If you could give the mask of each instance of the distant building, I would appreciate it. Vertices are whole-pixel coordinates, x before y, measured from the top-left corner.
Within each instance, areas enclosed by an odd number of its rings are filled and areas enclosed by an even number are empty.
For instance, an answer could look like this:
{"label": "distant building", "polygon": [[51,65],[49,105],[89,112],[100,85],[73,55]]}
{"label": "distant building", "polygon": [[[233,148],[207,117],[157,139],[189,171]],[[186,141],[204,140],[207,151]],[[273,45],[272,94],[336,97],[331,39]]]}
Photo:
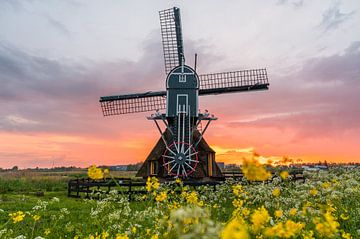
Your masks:
{"label": "distant building", "polygon": [[240,166],[235,164],[226,164],[225,166],[224,164],[224,169],[231,170],[236,170],[240,169]]}
{"label": "distant building", "polygon": [[326,165],[315,165],[315,169],[316,168],[320,170],[328,170],[328,166]]}
{"label": "distant building", "polygon": [[111,166],[110,165],[109,170],[116,171],[127,171],[128,167],[128,165],[114,165],[116,166]]}
{"label": "distant building", "polygon": [[306,171],[319,171],[319,169],[311,166],[310,166],[305,165],[301,167]]}

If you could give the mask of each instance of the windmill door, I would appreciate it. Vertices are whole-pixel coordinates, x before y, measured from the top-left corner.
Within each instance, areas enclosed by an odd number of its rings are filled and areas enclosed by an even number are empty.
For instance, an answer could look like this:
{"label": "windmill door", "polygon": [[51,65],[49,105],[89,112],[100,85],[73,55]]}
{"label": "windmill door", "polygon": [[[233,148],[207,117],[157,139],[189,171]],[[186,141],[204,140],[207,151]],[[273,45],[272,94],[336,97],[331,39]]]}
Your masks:
{"label": "windmill door", "polygon": [[188,111],[188,95],[186,94],[177,94],[177,114],[182,113],[187,113]]}

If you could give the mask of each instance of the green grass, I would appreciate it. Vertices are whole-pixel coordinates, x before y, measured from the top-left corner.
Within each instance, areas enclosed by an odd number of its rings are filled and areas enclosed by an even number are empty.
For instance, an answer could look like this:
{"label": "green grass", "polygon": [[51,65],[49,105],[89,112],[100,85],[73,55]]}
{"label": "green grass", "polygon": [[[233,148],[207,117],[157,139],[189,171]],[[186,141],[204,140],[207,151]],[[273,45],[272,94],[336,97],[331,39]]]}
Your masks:
{"label": "green grass", "polygon": [[[313,230],[318,238],[320,234],[315,229],[314,219],[323,217],[324,212],[331,207],[335,209],[332,213],[339,223],[338,231],[335,238],[340,238],[343,231],[350,233],[353,238],[360,238],[360,171],[347,171],[340,168],[329,172],[312,173],[308,176],[309,180],[305,183],[297,183],[276,181],[266,184],[259,183],[243,185],[244,193],[240,196],[235,196],[231,188],[233,184],[229,182],[221,186],[214,192],[211,187],[205,187],[197,192],[197,198],[194,203],[188,201],[184,195],[173,193],[171,187],[163,186],[151,193],[146,194],[146,200],[140,195],[135,197],[135,201],[129,203],[126,196],[119,195],[100,200],[75,199],[67,197],[67,183],[69,179],[86,175],[86,171],[56,173],[20,171],[15,173],[0,173],[0,238],[14,238],[20,235],[24,235],[28,238],[34,238],[40,236],[47,238],[73,238],[77,235],[81,238],[90,238],[98,233],[107,232],[114,239],[116,234],[127,235],[131,238],[150,238],[154,235],[159,235],[159,238],[181,238],[183,234],[193,238],[217,238],[224,225],[234,214],[238,213],[233,205],[233,199],[240,199],[244,201],[244,206],[252,213],[261,206],[265,206],[275,223],[290,219],[304,224],[306,232]],[[26,215],[23,221],[16,223],[12,222],[8,214],[23,210]],[[156,196],[165,191],[169,194],[164,202],[155,202]],[[273,212],[278,209],[283,210],[285,215],[283,219],[276,219]],[[291,207],[297,208],[299,213],[293,217],[288,216],[288,212]],[[281,196],[277,197],[272,196],[272,190],[276,187],[281,188]],[[306,215],[300,213],[307,202],[311,204]],[[180,218],[188,218],[198,223],[188,225]],[[315,196],[310,196],[309,191],[315,187],[319,193]],[[178,210],[170,208],[175,202],[182,206]],[[323,186],[323,182],[330,182],[331,187],[326,190]],[[31,216],[40,215],[40,220],[36,223]],[[250,226],[250,216],[243,216],[247,222]],[[39,191],[44,192],[44,196],[36,196]],[[118,173],[114,177],[120,177],[125,175]],[[45,234],[46,229],[51,230],[50,234]],[[200,201],[203,201],[203,206],[198,207]],[[134,176],[133,172],[125,176]],[[303,238],[300,233],[296,238]],[[343,215],[349,219],[341,219]]]}

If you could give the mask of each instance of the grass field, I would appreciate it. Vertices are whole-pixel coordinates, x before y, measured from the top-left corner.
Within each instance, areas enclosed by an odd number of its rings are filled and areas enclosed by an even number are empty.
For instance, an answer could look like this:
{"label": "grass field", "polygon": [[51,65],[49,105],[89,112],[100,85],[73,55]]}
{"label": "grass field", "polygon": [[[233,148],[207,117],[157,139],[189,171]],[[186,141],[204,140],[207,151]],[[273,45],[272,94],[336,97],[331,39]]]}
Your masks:
{"label": "grass field", "polygon": [[[205,186],[195,191],[182,185],[180,181],[160,186],[154,178],[147,183],[148,194],[137,196],[134,201],[128,202],[127,196],[115,193],[105,196],[100,200],[77,199],[67,198],[67,181],[72,178],[86,176],[86,171],[60,172],[54,173],[25,171],[0,173],[0,238],[153,238],[302,238],[360,238],[360,171],[338,168],[325,171],[308,173],[306,183],[292,182],[287,179],[278,178],[269,183],[252,183],[246,180],[241,183],[229,181],[218,187],[217,192]],[[35,196],[40,191],[44,191],[44,196]],[[113,176],[130,176],[135,174],[131,173],[127,175],[117,174]]]}

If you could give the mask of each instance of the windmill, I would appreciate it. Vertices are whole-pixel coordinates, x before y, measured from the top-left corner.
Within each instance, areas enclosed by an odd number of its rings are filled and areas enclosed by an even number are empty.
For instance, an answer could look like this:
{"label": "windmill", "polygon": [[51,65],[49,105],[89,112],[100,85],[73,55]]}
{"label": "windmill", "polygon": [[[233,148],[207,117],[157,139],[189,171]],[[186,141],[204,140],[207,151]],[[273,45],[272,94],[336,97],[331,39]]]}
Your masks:
{"label": "windmill", "polygon": [[179,8],[175,8],[159,11],[166,77],[166,91],[151,91],[143,93],[108,96],[100,97],[100,103],[104,116],[108,116],[151,111],[155,112],[146,119],[154,121],[161,137],[136,175],[141,177],[156,176],[163,179],[182,177],[187,179],[204,180],[218,179],[223,176],[215,160],[215,152],[206,142],[203,137],[211,121],[218,119],[207,111],[199,112],[198,96],[213,95],[258,90],[267,90],[269,86],[266,69],[258,69],[198,75],[196,71],[196,62],[194,69],[185,64],[180,12]]}

